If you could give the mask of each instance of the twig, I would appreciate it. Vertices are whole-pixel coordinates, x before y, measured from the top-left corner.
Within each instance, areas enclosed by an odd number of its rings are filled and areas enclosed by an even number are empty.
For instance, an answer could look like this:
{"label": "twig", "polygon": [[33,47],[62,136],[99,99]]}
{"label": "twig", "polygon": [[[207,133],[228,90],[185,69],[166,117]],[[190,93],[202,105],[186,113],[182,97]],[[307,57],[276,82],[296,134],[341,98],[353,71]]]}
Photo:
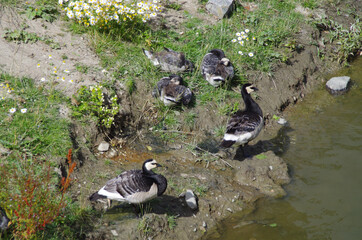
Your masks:
{"label": "twig", "polygon": [[195,133],[189,132],[180,131],[176,130],[155,130],[155,132],[164,132],[168,133],[166,132],[173,133],[178,133],[190,135],[195,135]]}
{"label": "twig", "polygon": [[208,151],[197,146],[192,144],[186,143],[188,142],[180,141],[185,144],[196,148],[197,149],[207,153],[213,156],[219,158],[222,162],[223,160],[224,164],[232,168],[235,168],[232,165],[223,159],[222,159],[220,155],[213,153],[208,152]]}

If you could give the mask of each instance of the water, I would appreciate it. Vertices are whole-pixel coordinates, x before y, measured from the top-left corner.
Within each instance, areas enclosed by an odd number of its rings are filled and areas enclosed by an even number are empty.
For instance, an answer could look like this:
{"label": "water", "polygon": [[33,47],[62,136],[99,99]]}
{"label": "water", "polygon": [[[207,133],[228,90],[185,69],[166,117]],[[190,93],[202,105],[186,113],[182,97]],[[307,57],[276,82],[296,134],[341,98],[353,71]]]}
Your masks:
{"label": "water", "polygon": [[237,214],[224,221],[218,226],[216,234],[211,234],[204,239],[241,239],[253,240],[266,239],[270,240],[277,239],[331,239],[335,240],[344,239],[353,240],[362,239],[362,101],[362,58],[360,57],[351,68],[345,70],[335,75],[349,75],[354,80],[354,84],[349,92],[344,96],[331,97],[323,87],[309,96],[301,103],[287,113],[287,117],[294,131],[288,132],[290,143],[289,149],[282,156],[291,168],[292,183],[284,187],[289,195],[285,198],[276,200],[264,199],[258,202],[256,211],[246,217],[241,217]]}

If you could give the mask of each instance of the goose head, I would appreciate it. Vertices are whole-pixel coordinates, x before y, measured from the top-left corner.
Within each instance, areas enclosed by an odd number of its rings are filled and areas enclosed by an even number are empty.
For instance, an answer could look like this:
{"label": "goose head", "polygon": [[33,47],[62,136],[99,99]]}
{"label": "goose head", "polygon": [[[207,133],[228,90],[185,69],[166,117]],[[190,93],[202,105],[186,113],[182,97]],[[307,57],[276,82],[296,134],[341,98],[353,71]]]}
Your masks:
{"label": "goose head", "polygon": [[157,161],[153,159],[150,159],[146,160],[143,164],[143,168],[142,166],[143,172],[149,172],[153,169],[157,167],[162,167],[161,165],[156,162]]}
{"label": "goose head", "polygon": [[229,59],[224,57],[224,59],[223,57],[220,61],[224,66],[228,66],[230,64],[230,60]]}
{"label": "goose head", "polygon": [[183,78],[178,75],[173,74],[169,76],[170,80],[170,84],[171,83],[178,85],[182,85],[183,83]]}
{"label": "goose head", "polygon": [[246,94],[250,95],[251,92],[258,91],[258,90],[253,84],[247,83],[248,84],[244,84],[242,87],[241,91],[242,93],[246,93]]}
{"label": "goose head", "polygon": [[220,58],[220,60],[224,58],[225,58],[225,53],[220,49],[214,49],[210,50],[210,52],[211,53],[218,57],[219,60]]}
{"label": "goose head", "polygon": [[194,69],[194,65],[191,61],[187,60],[185,60],[185,71],[187,71],[192,72]]}

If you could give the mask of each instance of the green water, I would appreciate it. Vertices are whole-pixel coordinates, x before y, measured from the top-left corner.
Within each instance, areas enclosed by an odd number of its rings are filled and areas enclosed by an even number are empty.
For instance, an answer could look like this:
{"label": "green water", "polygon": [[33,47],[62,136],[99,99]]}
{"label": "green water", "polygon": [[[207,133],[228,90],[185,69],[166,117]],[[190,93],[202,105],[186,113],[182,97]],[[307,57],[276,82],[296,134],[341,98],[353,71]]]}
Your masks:
{"label": "green water", "polygon": [[288,132],[289,146],[288,150],[280,154],[290,167],[293,180],[289,185],[285,186],[288,196],[279,200],[265,199],[258,202],[256,211],[246,217],[240,217],[236,214],[218,225],[216,230],[211,230],[212,234],[203,239],[218,239],[229,240],[240,239],[255,240],[266,239],[270,240],[279,239],[314,239],[353,240],[362,239],[362,58],[360,57],[351,67],[334,75],[349,75],[354,82],[350,91],[342,96],[333,97],[322,87],[288,112],[286,116],[293,130]]}

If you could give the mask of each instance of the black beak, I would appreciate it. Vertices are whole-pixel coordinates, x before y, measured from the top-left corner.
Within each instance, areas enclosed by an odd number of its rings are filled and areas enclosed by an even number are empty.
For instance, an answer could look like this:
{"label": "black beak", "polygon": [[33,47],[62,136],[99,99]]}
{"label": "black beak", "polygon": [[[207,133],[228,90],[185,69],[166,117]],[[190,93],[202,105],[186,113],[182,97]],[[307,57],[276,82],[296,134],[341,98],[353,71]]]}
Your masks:
{"label": "black beak", "polygon": [[154,164],[158,167],[162,167],[163,166],[158,163],[156,163]]}
{"label": "black beak", "polygon": [[251,87],[251,89],[253,89],[255,91],[259,91],[259,89],[255,87]]}

